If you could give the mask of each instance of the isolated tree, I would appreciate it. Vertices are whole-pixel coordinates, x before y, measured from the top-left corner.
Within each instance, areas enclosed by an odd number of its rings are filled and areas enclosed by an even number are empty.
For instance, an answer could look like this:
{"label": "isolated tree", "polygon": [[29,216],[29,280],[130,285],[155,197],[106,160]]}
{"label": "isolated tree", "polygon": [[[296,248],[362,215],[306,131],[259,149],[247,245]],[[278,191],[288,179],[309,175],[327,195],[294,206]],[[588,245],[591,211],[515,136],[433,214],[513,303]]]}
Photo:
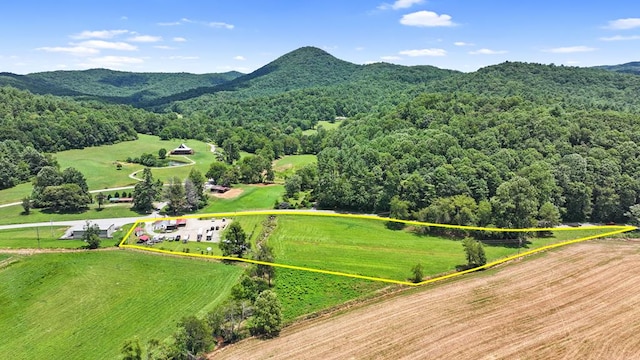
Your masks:
{"label": "isolated tree", "polygon": [[229,139],[225,140],[222,144],[222,149],[224,152],[224,159],[227,164],[231,164],[235,161],[240,159],[240,149],[238,143],[235,139]]}
{"label": "isolated tree", "polygon": [[[258,245],[258,251],[254,259],[263,262],[273,263],[274,259],[273,252],[271,247],[265,244]],[[271,281],[275,275],[275,267],[268,265],[257,264],[256,269],[256,275],[260,277],[267,277],[268,285],[271,286]]]}
{"label": "isolated tree", "polygon": [[462,242],[466,257],[468,265],[472,267],[476,267],[481,266],[486,264],[486,257],[484,249],[482,243],[472,238],[465,238]]}
{"label": "isolated tree", "polygon": [[82,237],[82,240],[87,243],[87,247],[90,249],[96,249],[100,246],[101,240],[99,236],[100,230],[98,224],[93,224],[89,221],[87,221],[84,227],[84,233]]}
{"label": "isolated tree", "polygon": [[[205,178],[199,170],[195,168],[192,168],[189,173],[187,178],[193,185],[194,193],[197,197],[196,208],[200,208],[206,206],[206,197],[203,193],[204,190]],[[187,180],[184,184],[186,185]]]}
{"label": "isolated tree", "polygon": [[143,171],[142,181],[135,185],[133,193],[133,209],[142,212],[150,212],[153,208],[153,203],[159,195],[162,188],[162,183],[160,180],[154,181],[150,168],[145,168]]}
{"label": "isolated tree", "polygon": [[423,265],[419,263],[420,264],[415,265],[411,270],[412,272],[412,276],[411,281],[415,283],[418,283],[422,281],[424,277],[424,272]]}
{"label": "isolated tree", "polygon": [[122,359],[125,360],[142,360],[142,351],[139,340],[137,338],[133,339],[126,340],[121,349]]}
{"label": "isolated tree", "polygon": [[107,198],[107,196],[103,193],[98,193],[95,197],[96,201],[98,205],[98,209],[101,209],[102,204],[104,204],[104,203]]}
{"label": "isolated tree", "polygon": [[196,189],[192,181],[188,177],[184,183],[185,203],[185,207],[189,210],[194,210],[199,208],[200,202],[200,198]]}
{"label": "isolated tree", "polygon": [[181,180],[177,177],[170,177],[168,184],[164,190],[164,198],[168,203],[168,205],[172,213],[175,214],[184,210],[187,204],[187,201],[185,197],[185,189],[183,185]]}
{"label": "isolated tree", "polygon": [[22,199],[23,214],[28,215],[30,214],[31,206],[31,198],[27,196]]}
{"label": "isolated tree", "polygon": [[207,350],[212,343],[211,330],[205,321],[199,319],[194,316],[183,317],[178,326],[180,327],[174,337],[176,344],[188,358],[195,358],[196,355],[202,353]]}
{"label": "isolated tree", "polygon": [[277,297],[276,293],[270,290],[266,290],[259,295],[254,304],[254,313],[248,326],[251,334],[255,336],[274,337],[278,335],[282,326],[282,314],[281,305]]}
{"label": "isolated tree", "polygon": [[286,196],[291,198],[296,196],[297,193],[301,191],[302,178],[299,175],[295,174],[291,176],[290,176],[286,179],[285,180],[285,192]]}
{"label": "isolated tree", "polygon": [[220,181],[223,176],[223,174],[227,171],[228,167],[228,165],[224,163],[219,161],[214,161],[216,162],[211,163],[210,167],[206,174],[205,174],[207,178],[212,179],[217,183],[215,184],[220,184]]}
{"label": "isolated tree", "polygon": [[160,150],[159,148],[158,155],[159,159],[165,159],[167,154],[167,150],[165,148],[161,148]]}
{"label": "isolated tree", "polygon": [[246,234],[239,223],[235,220],[229,227],[225,239],[220,242],[219,246],[224,256],[232,256],[241,257],[249,248]]}

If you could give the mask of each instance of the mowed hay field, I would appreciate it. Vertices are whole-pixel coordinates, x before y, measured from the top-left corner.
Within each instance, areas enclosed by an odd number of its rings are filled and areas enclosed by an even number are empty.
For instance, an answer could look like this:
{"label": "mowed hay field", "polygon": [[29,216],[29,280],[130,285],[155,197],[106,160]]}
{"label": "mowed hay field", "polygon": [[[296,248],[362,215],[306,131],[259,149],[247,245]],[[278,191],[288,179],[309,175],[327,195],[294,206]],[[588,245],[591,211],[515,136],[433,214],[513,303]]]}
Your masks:
{"label": "mowed hay field", "polygon": [[137,336],[143,344],[150,339],[165,340],[176,328],[176,324],[185,315],[202,315],[229,295],[230,289],[240,275],[242,268],[213,262],[154,255],[131,251],[114,250],[73,253],[61,253],[41,254],[23,257],[15,255],[11,258],[19,260],[0,269],[0,357],[8,359],[117,359],[123,342]]}
{"label": "mowed hay field", "polygon": [[637,359],[640,346],[640,291],[640,241],[594,240],[548,252],[492,270],[473,274],[442,284],[421,288],[378,302],[361,306],[348,312],[302,322],[285,329],[278,339],[265,341],[250,339],[211,355],[210,359],[343,359],[348,358],[369,359]]}
{"label": "mowed hay field", "polygon": [[[457,265],[467,264],[461,241],[441,236],[419,235],[407,230],[391,230],[386,227],[386,221],[327,216],[299,215],[278,216],[278,226],[270,238],[269,243],[274,249],[275,258],[278,263],[400,281],[406,281],[412,274],[411,269],[418,263],[423,265],[425,275],[431,276],[456,270]],[[584,230],[576,229],[568,231],[556,231],[553,237],[545,238],[533,238],[520,250],[525,251],[553,243],[604,233],[611,230]],[[518,253],[518,247],[499,245],[484,245],[488,261],[492,261]]]}

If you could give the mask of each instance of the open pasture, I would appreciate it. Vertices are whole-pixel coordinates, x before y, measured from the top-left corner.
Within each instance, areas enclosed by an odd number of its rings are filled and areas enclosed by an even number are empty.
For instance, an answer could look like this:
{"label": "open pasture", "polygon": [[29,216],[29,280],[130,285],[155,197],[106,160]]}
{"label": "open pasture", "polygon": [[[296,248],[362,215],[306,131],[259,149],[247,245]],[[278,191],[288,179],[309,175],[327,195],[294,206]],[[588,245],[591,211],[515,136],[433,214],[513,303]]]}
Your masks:
{"label": "open pasture", "polygon": [[243,268],[218,263],[147,254],[138,252],[113,250],[93,252],[42,254],[25,257],[0,270],[0,326],[5,336],[0,337],[0,354],[11,359],[117,359],[123,342],[137,335],[143,344],[150,339],[165,340],[175,329],[175,325],[182,317],[195,314],[201,316],[228,296],[230,290]]}

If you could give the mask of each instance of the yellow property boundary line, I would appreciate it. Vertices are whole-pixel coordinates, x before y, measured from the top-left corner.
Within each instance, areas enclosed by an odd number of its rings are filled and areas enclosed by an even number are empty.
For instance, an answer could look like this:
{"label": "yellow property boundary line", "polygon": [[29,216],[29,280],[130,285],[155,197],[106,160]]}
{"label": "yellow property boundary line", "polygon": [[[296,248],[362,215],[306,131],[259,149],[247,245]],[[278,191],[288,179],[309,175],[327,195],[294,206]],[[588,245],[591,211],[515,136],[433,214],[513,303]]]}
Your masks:
{"label": "yellow property boundary line", "polygon": [[[271,266],[289,269],[313,272],[381,282],[413,286],[419,286],[459,276],[468,273],[489,268],[519,258],[547,250],[585,241],[635,230],[634,226],[589,226],[577,228],[526,228],[520,229],[488,228],[472,226],[464,226],[430,223],[407,220],[384,218],[372,215],[346,214],[318,212],[312,211],[305,212],[301,211],[284,211],[268,210],[264,211],[252,211],[217,213],[188,215],[176,217],[154,218],[137,220],[118,245],[122,248],[136,249],[151,252],[190,257],[210,259],[239,261],[247,263]],[[156,221],[195,218],[199,219],[227,217],[252,216],[253,215],[286,215],[331,217],[385,221],[390,221],[414,225],[453,229],[503,232],[567,231],[609,229],[613,231],[544,246],[494,261],[479,267],[448,274],[425,280],[419,283],[359,275],[334,271],[283,264],[233,257],[192,253],[183,253],[146,247],[142,246],[125,244],[139,223]]]}

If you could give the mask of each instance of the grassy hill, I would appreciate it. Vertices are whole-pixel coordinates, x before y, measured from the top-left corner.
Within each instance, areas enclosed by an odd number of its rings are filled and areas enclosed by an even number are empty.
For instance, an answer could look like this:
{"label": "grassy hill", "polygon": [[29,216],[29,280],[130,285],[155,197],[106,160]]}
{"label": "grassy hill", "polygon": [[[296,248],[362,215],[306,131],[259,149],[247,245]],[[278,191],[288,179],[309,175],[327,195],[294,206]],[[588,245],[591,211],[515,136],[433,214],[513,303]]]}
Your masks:
{"label": "grassy hill", "polygon": [[240,267],[207,262],[121,251],[85,253],[44,254],[25,257],[0,270],[0,323],[6,336],[0,337],[0,353],[10,359],[117,359],[123,342],[137,335],[143,344],[150,339],[165,340],[175,329],[175,324],[184,316],[196,314],[202,315],[225,298],[242,271]]}

